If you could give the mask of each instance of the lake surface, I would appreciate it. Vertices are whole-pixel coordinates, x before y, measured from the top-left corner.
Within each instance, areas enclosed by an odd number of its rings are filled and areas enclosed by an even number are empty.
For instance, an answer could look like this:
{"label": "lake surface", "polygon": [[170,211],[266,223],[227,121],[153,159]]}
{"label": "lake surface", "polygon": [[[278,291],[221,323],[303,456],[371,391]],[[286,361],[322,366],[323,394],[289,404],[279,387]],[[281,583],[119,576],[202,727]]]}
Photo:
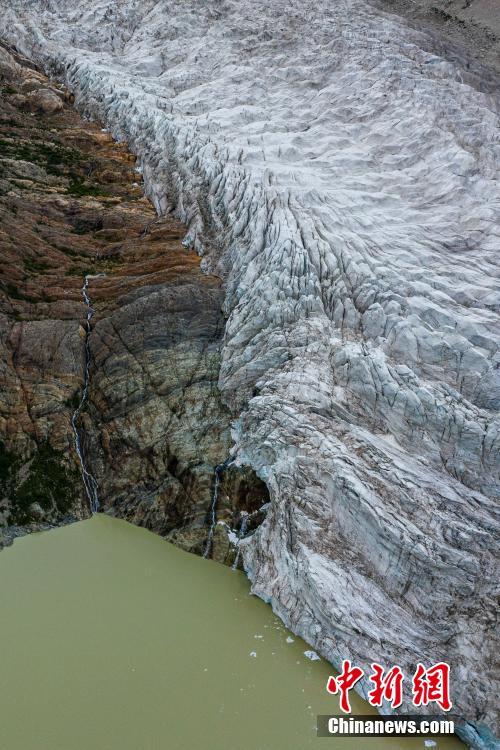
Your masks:
{"label": "lake surface", "polygon": [[[303,654],[309,646],[289,633],[264,602],[249,594],[249,583],[243,574],[183,552],[147,531],[99,514],[86,521],[20,539],[0,554],[0,599],[3,607],[0,622],[0,730],[3,749],[14,750],[303,750],[307,748],[347,750],[374,750],[424,747],[424,739],[319,739],[315,736],[316,714],[338,713],[337,699],[324,691],[331,668],[324,660],[312,662]],[[435,739],[438,748],[451,750],[465,747],[456,739]],[[365,703],[351,692],[351,703],[357,713],[374,713]]]}

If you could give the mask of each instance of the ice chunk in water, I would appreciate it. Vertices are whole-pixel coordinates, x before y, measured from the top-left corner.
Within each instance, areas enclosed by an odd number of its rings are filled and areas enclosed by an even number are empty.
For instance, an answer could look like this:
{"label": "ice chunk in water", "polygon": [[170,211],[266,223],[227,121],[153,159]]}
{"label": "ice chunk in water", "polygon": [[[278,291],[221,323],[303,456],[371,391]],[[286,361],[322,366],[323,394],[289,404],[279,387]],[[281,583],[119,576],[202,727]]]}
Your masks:
{"label": "ice chunk in water", "polygon": [[311,650],[305,650],[304,654],[309,660],[313,661],[320,660],[320,657],[315,651]]}

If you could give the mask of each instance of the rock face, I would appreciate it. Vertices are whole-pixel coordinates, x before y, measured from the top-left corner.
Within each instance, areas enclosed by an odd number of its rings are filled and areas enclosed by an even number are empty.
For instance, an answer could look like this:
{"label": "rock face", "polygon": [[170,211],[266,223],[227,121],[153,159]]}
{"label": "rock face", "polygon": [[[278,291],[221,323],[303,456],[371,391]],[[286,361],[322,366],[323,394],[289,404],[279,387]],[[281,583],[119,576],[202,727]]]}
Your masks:
{"label": "rock face", "polygon": [[188,240],[204,256],[204,267],[224,273],[226,322],[219,383],[224,401],[234,418],[232,454],[256,471],[270,491],[271,502],[265,521],[244,543],[244,562],[255,592],[270,601],[285,622],[336,664],[346,656],[366,668],[373,659],[412,672],[416,662],[450,661],[454,709],[469,722],[461,731],[473,747],[493,747],[492,732],[498,734],[495,603],[498,576],[499,406],[500,391],[497,252],[499,217],[497,96],[485,92],[478,68],[457,56],[451,62],[434,53],[430,39],[360,0],[341,2],[173,2],[90,2],[84,10],[65,0],[56,4],[15,0],[1,22],[4,35],[69,83],[83,112],[100,118],[137,153],[149,193],[161,215],[171,207],[188,226]]}
{"label": "rock face", "polygon": [[[39,89],[43,95],[40,101],[58,100],[60,107],[50,108],[50,114],[60,111],[67,93],[60,87],[48,83],[47,78],[26,65],[21,65],[4,49],[0,47],[0,82],[2,89],[0,105],[0,236],[1,278],[0,303],[0,362],[2,386],[0,396],[0,527],[59,522],[69,515],[80,517],[87,512],[81,494],[82,483],[77,466],[68,454],[72,444],[71,418],[73,394],[80,388],[83,362],[83,350],[79,319],[82,312],[80,282],[74,274],[79,262],[78,237],[72,235],[72,227],[66,223],[77,203],[69,193],[70,176],[80,152],[76,150],[72,138],[78,136],[75,116],[60,120],[35,116],[32,107]],[[59,139],[52,128],[55,124],[64,129],[66,138]],[[29,87],[34,96],[29,98],[23,94]]]}
{"label": "rock face", "polygon": [[[85,466],[97,480],[100,507],[173,538],[177,544],[201,553],[208,534],[206,515],[211,503],[215,466],[227,457],[230,445],[229,412],[222,404],[217,386],[224,321],[221,309],[223,294],[219,278],[201,273],[199,257],[181,244],[185,228],[174,219],[159,219],[140,189],[132,155],[96,125],[83,122],[66,102],[70,94],[1,49],[0,66],[4,96],[0,105],[0,183],[2,282],[0,314],[2,389],[0,405],[0,523],[8,540],[13,534],[5,528],[17,525],[33,528],[89,513],[75,448],[71,418],[81,401],[85,363],[85,308],[81,289],[85,276],[94,313],[89,338],[89,393],[77,420]],[[268,499],[265,485],[250,472],[233,467],[224,478],[218,510],[222,532],[239,525],[241,510],[254,511]],[[215,557],[232,563],[236,551],[221,532],[212,551]]]}
{"label": "rock face", "polygon": [[[465,49],[469,58],[478,61],[484,65],[482,78],[490,78],[496,89],[498,88],[498,74],[500,70],[500,17],[496,0],[371,0],[378,6],[387,11],[402,15],[418,28],[428,29],[434,36],[433,43],[439,47],[444,47],[450,56],[454,58],[455,50]],[[492,67],[493,71],[487,69]]]}

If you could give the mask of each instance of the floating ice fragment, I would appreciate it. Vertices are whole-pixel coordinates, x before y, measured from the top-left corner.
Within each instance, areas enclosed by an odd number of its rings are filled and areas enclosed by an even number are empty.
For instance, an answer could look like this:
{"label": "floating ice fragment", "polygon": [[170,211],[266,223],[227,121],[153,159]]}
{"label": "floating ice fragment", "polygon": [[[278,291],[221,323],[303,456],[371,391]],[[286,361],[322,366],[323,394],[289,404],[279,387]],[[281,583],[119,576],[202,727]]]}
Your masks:
{"label": "floating ice fragment", "polygon": [[256,639],[263,639],[264,637],[263,635],[259,634],[255,634],[254,637]]}
{"label": "floating ice fragment", "polygon": [[319,656],[315,651],[311,650],[305,650],[304,654],[309,660],[313,661],[320,660]]}
{"label": "floating ice fragment", "polygon": [[294,638],[293,638],[290,636],[289,635],[286,639],[286,642],[290,644],[290,643],[294,643]]}
{"label": "floating ice fragment", "polygon": [[257,652],[253,651],[251,651],[249,655],[252,657],[257,657]]}
{"label": "floating ice fragment", "polygon": [[433,740],[429,739],[425,739],[427,740],[424,740],[424,746],[429,748],[438,746],[437,745],[437,743]]}

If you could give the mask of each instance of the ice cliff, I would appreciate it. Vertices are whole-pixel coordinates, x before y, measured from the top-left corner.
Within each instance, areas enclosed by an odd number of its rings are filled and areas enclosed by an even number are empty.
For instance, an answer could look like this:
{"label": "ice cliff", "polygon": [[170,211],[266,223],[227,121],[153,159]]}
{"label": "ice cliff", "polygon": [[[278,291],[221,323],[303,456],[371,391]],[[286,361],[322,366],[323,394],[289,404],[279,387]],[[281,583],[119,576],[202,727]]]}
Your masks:
{"label": "ice cliff", "polygon": [[203,1],[11,0],[0,18],[0,34],[70,85],[83,112],[103,119],[116,137],[127,140],[140,159],[149,195],[161,213],[171,209],[190,227],[186,240],[205,256],[204,265],[225,277],[227,319],[219,386],[234,416],[234,451],[240,463],[251,465],[268,486],[272,498],[265,522],[244,543],[244,562],[256,593],[270,601],[285,622],[335,664],[347,657],[364,667],[374,659],[412,671],[417,661],[451,663],[453,708],[468,721],[461,733],[474,748],[494,747],[490,732],[498,733],[496,710],[495,631],[498,542],[500,357],[498,352],[500,295],[497,259],[500,230],[498,97],[483,87],[480,73],[456,57],[452,63],[429,51],[433,44],[420,33],[360,0]]}

